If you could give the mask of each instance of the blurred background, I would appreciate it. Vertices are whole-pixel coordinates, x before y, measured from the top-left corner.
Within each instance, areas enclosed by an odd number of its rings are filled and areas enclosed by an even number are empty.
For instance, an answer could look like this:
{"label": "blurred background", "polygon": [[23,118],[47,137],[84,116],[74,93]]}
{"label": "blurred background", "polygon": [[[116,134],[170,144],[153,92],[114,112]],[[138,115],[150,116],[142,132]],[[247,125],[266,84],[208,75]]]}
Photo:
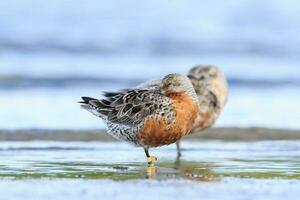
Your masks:
{"label": "blurred background", "polygon": [[49,129],[100,129],[105,127],[102,121],[81,109],[77,103],[81,96],[101,97],[101,91],[115,90],[136,85],[148,79],[157,79],[170,72],[185,73],[196,64],[214,64],[222,68],[228,79],[230,87],[229,101],[216,126],[225,127],[267,127],[296,129],[300,128],[300,108],[299,104],[300,94],[300,2],[296,0],[271,0],[201,1],[193,0],[167,1],[157,0],[142,2],[137,0],[125,1],[108,1],[86,0],[68,1],[54,0],[48,1],[26,0],[12,0],[8,1],[0,1],[0,129],[30,129],[34,128]]}

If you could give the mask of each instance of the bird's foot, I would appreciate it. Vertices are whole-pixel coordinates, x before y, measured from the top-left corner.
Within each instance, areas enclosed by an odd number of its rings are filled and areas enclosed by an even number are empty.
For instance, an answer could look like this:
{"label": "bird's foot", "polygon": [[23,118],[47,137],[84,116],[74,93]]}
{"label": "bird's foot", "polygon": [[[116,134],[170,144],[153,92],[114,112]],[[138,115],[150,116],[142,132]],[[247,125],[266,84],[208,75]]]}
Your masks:
{"label": "bird's foot", "polygon": [[147,159],[148,165],[148,169],[150,167],[154,167],[154,163],[157,162],[158,159],[154,156],[149,156]]}

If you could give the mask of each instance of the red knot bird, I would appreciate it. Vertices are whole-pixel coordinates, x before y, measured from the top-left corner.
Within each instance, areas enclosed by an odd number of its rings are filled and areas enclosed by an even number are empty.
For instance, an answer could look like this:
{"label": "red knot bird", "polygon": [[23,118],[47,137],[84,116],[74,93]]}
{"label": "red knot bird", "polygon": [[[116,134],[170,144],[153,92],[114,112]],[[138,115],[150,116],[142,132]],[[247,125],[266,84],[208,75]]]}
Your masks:
{"label": "red knot bird", "polygon": [[[191,81],[198,97],[199,106],[199,110],[197,118],[191,132],[197,132],[202,131],[213,126],[220,115],[221,112],[227,101],[228,95],[228,84],[224,74],[220,68],[216,66],[210,65],[197,65],[189,70],[188,75],[187,75]],[[137,86],[137,88],[148,88],[157,89],[162,82],[159,80],[154,80],[142,84]],[[181,156],[180,141],[179,139],[176,143],[177,151],[177,156],[179,157]]]}
{"label": "red knot bird", "polygon": [[149,147],[157,147],[174,143],[181,139],[184,136],[190,133],[193,128],[199,113],[199,101],[189,77],[178,74],[169,74],[162,79],[156,87],[150,87],[136,88],[129,90],[123,90],[119,92],[106,92],[103,99],[97,99],[89,97],[82,97],[81,107],[89,111],[104,120],[108,128],[108,133],[117,139],[131,143],[144,148],[148,163],[151,167],[157,159],[153,156],[149,156]]}
{"label": "red knot bird", "polygon": [[[199,110],[197,119],[191,132],[197,132],[202,131],[213,126],[220,115],[222,110],[226,104],[228,97],[228,84],[224,74],[220,68],[212,65],[197,65],[191,69],[188,73],[188,77],[189,77],[192,83],[196,93],[198,97],[199,106]],[[179,146],[180,141],[178,140],[176,143],[178,156],[182,155],[181,154],[180,149],[180,144]]]}

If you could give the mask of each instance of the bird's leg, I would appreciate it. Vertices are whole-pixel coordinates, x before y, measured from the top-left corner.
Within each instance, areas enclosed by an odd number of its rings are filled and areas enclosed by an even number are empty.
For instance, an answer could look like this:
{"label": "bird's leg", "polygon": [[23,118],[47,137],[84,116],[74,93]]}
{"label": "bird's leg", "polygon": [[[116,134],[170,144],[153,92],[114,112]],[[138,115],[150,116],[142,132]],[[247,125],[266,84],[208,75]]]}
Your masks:
{"label": "bird's leg", "polygon": [[181,153],[180,144],[180,140],[176,142],[177,156],[176,155],[175,165],[175,169],[179,169],[180,167],[180,161]]}
{"label": "bird's leg", "polygon": [[154,178],[156,175],[157,170],[155,166],[154,167],[154,162],[158,161],[157,160],[157,158],[153,156],[150,156],[149,151],[149,147],[145,147],[144,150],[147,157],[148,166],[147,169],[147,177],[150,178]]}
{"label": "bird's leg", "polygon": [[148,166],[149,167],[154,167],[154,164],[157,160],[158,159],[154,156],[150,156],[149,151],[149,147],[144,147],[144,150],[147,158]]}
{"label": "bird's leg", "polygon": [[180,145],[180,141],[179,139],[176,143],[177,154],[177,158],[180,158],[182,154],[181,153]]}

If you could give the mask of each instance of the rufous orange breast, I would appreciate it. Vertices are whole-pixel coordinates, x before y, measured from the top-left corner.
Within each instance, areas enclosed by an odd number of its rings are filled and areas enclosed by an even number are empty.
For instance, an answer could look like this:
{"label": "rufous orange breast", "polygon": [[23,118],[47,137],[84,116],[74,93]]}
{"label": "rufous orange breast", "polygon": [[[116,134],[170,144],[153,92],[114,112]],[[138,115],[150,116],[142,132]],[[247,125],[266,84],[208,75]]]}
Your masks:
{"label": "rufous orange breast", "polygon": [[196,120],[197,116],[199,110],[197,102],[193,101],[191,97],[183,93],[172,93],[167,96],[172,100],[174,108],[176,115],[174,122],[169,125],[164,117],[154,117],[146,119],[143,126],[139,132],[138,137],[141,142],[145,145],[151,147],[155,147],[174,143],[179,140],[184,136],[190,133]]}

